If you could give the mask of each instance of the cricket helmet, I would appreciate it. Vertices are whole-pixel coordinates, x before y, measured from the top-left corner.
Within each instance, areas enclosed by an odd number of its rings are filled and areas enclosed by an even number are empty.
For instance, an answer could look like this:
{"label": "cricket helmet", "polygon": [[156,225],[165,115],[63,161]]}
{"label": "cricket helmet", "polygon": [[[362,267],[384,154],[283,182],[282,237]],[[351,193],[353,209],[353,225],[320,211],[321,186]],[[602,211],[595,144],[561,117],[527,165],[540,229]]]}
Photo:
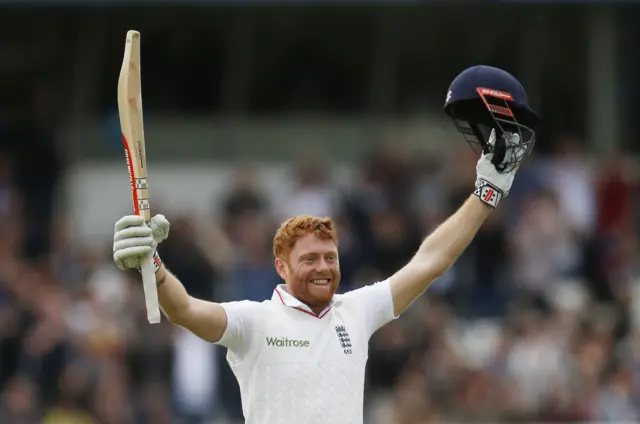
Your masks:
{"label": "cricket helmet", "polygon": [[493,153],[492,161],[500,172],[507,172],[516,168],[531,151],[535,142],[536,131],[539,119],[536,113],[530,108],[525,90],[519,81],[509,73],[501,69],[483,65],[477,65],[469,68],[460,73],[452,82],[447,93],[444,108],[445,113],[451,117],[460,132],[472,147],[479,148],[485,153]]}

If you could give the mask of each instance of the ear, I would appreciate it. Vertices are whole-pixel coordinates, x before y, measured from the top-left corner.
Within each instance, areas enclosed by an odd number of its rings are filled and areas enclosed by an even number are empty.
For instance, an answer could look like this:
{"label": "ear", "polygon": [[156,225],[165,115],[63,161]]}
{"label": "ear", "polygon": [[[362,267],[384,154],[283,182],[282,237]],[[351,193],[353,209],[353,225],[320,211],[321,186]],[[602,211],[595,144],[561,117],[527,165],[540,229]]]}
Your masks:
{"label": "ear", "polygon": [[286,277],[288,272],[288,268],[286,262],[280,258],[276,258],[275,261],[275,267],[277,272],[284,282],[288,279]]}

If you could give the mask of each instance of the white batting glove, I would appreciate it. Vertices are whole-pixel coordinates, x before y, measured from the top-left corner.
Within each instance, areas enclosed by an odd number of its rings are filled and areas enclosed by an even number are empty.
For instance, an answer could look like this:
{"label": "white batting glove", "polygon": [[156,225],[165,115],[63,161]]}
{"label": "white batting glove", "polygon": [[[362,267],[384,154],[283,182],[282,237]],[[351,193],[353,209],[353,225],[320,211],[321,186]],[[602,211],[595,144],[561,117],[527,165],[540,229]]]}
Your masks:
{"label": "white batting glove", "polygon": [[[511,171],[502,173],[498,171],[492,161],[493,157],[493,153],[483,153],[477,163],[476,170],[477,174],[475,195],[481,200],[495,209],[502,198],[507,196],[514,180],[515,175],[518,169],[517,167]],[[517,134],[506,135],[512,138],[508,144],[515,145],[519,143],[520,136]],[[489,144],[495,144],[495,129],[490,134]],[[508,148],[504,158],[509,158],[512,152]]]}
{"label": "white batting glove", "polygon": [[143,217],[136,215],[129,215],[124,217],[117,221],[115,225],[113,249],[113,257],[116,264],[121,270],[136,269],[140,269],[142,258],[149,254],[154,254],[155,271],[159,269],[161,261],[156,251],[158,244],[167,238],[169,233],[170,225],[169,221],[162,215],[158,214],[151,219],[148,226]]}
{"label": "white batting glove", "polygon": [[152,235],[156,243],[159,244],[163,241],[168,238],[170,227],[170,223],[163,214],[157,214],[151,218],[149,225],[152,231]]}

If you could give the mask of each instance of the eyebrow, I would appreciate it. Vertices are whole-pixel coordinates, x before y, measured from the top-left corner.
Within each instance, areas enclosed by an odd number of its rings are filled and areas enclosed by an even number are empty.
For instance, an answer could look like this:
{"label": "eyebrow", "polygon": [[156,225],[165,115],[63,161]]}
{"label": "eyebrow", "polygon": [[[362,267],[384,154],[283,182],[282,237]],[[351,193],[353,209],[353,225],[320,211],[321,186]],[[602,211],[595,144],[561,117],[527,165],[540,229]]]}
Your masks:
{"label": "eyebrow", "polygon": [[322,256],[329,255],[333,255],[338,256],[338,252],[334,250],[330,250],[332,251],[327,251],[323,253],[315,252],[310,252],[300,255],[299,258],[304,258],[310,256],[317,256],[321,255]]}

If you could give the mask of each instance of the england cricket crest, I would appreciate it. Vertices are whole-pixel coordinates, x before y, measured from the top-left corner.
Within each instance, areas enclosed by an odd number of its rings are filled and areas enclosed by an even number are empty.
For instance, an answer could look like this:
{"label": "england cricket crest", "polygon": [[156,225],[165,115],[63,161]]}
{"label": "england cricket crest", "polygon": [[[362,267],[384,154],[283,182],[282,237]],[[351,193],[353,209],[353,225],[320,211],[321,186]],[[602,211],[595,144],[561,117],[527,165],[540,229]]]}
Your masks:
{"label": "england cricket crest", "polygon": [[340,345],[344,352],[344,354],[350,355],[353,354],[351,341],[348,333],[344,325],[336,325],[335,329]]}

